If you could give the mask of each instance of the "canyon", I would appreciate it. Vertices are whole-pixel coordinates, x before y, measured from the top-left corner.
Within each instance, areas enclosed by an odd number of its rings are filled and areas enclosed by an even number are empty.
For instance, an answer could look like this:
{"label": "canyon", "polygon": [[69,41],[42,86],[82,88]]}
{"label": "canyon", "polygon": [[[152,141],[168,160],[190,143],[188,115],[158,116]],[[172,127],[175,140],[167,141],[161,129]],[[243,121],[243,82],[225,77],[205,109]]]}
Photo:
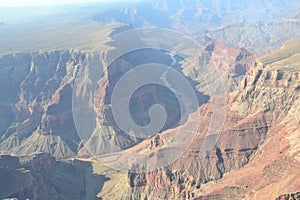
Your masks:
{"label": "canyon", "polygon": [[[105,5],[91,4],[62,8],[61,14],[42,16],[20,23],[13,24],[0,18],[0,54],[0,181],[0,199],[121,199],[136,200],[163,199],[197,199],[201,200],[236,199],[299,199],[300,185],[300,98],[300,52],[299,3],[292,1],[270,0],[241,2],[236,0],[216,1],[205,0],[192,2],[176,0],[155,0],[146,2]],[[130,134],[120,127],[113,113],[113,96],[120,80],[129,73],[149,63],[163,65],[168,66],[184,78],[191,87],[197,99],[197,104],[181,112],[181,102],[172,90],[154,83],[144,85],[133,92],[128,105],[128,111],[136,125],[145,126],[151,123],[151,110],[153,105],[160,105],[166,109],[166,122],[155,135]],[[110,63],[116,52],[122,51],[116,38],[133,30],[149,30],[154,27],[160,27],[159,34],[164,35],[166,28],[185,33],[179,39],[192,38],[178,45],[176,34],[168,34],[165,43],[173,44],[174,50],[186,47],[180,53],[156,48],[137,49],[123,54]],[[157,42],[155,34],[142,38],[137,32],[120,43],[126,46],[145,46]],[[148,78],[151,74],[143,73],[132,77],[132,82]],[[169,84],[180,80],[168,80],[167,74],[160,74],[160,81]],[[188,41],[196,42],[197,46],[187,45]],[[146,159],[145,165],[136,158]]]}

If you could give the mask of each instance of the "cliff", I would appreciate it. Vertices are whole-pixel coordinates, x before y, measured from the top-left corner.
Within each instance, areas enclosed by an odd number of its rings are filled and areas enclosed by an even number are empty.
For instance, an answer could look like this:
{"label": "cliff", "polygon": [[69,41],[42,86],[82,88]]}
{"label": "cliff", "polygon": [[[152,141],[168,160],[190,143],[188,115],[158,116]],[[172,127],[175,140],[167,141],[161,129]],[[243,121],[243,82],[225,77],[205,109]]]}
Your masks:
{"label": "cliff", "polygon": [[19,158],[11,156],[1,156],[0,161],[0,176],[1,180],[5,180],[2,184],[0,191],[0,198],[32,199],[97,199],[96,196],[97,192],[107,179],[103,176],[93,175],[93,169],[90,163],[75,160],[67,161],[57,161],[48,154],[35,154]]}
{"label": "cliff", "polygon": [[[111,186],[109,191],[104,187],[100,194],[104,198],[114,193],[114,188],[122,188],[123,193],[122,197],[117,194],[116,198],[128,199],[132,198],[141,199],[153,198],[184,199],[222,199],[226,198],[235,199],[274,199],[284,193],[291,193],[299,191],[299,149],[296,141],[299,136],[299,88],[300,83],[299,76],[299,63],[300,43],[296,41],[286,42],[281,50],[270,55],[257,59],[256,64],[246,75],[240,83],[236,90],[230,93],[213,97],[208,103],[201,106],[196,113],[192,114],[187,122],[191,121],[194,115],[199,114],[198,129],[195,139],[188,149],[179,159],[169,166],[149,172],[139,173],[129,171],[127,177],[127,187],[120,186],[112,179],[116,186]],[[203,153],[204,138],[214,137],[211,135],[206,135],[212,115],[212,105],[217,105],[225,96],[227,100],[225,120],[224,125],[218,134],[218,140],[215,146],[209,151]],[[166,149],[171,145],[170,135],[177,131],[176,128],[161,133],[159,138],[155,138],[144,141],[141,145],[131,148],[134,153],[142,149],[149,148],[148,152]],[[153,148],[154,140],[158,145]]]}

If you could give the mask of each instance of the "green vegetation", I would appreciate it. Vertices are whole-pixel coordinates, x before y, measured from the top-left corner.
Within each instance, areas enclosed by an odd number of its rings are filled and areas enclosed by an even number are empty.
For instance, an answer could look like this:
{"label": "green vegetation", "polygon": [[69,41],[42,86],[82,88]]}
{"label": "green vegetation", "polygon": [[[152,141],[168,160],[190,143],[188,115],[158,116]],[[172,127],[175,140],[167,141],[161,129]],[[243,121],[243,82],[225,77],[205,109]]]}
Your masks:
{"label": "green vegetation", "polygon": [[100,174],[109,170],[110,168],[97,162],[93,162],[92,164],[93,168],[93,174]]}

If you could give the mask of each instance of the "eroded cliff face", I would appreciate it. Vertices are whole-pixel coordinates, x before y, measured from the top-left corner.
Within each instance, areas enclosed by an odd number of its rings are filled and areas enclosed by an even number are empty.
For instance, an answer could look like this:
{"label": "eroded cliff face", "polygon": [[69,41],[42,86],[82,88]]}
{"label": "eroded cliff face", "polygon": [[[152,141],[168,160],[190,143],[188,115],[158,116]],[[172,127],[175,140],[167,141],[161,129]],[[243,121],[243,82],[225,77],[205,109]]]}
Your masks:
{"label": "eroded cliff face", "polygon": [[[36,152],[46,152],[57,158],[63,158],[76,155],[80,148],[80,155],[105,153],[127,148],[141,141],[141,139],[127,135],[117,126],[113,118],[111,108],[111,96],[116,84],[125,73],[137,66],[147,63],[158,63],[172,66],[186,77],[190,78],[191,85],[195,85],[195,89],[200,105],[206,102],[213,93],[206,90],[218,90],[219,83],[215,83],[217,73],[211,70],[211,76],[207,74],[213,81],[205,82],[200,78],[203,74],[196,68],[197,63],[192,66],[186,65],[178,58],[172,58],[168,52],[153,50],[145,50],[132,52],[121,57],[108,67],[106,57],[112,49],[107,45],[94,53],[87,53],[75,50],[59,50],[47,52],[23,53],[10,54],[1,57],[0,62],[1,69],[0,86],[1,95],[0,120],[1,145],[0,150],[3,154],[27,155]],[[137,124],[142,125],[149,123],[148,109],[155,103],[163,105],[169,114],[163,130],[173,128],[179,125],[180,113],[179,105],[173,93],[162,87],[155,85],[147,85],[134,93],[129,108],[133,118]],[[251,66],[251,59],[254,55],[242,49],[233,49],[212,41],[205,49],[207,62],[203,62],[207,68],[216,68],[223,72],[224,80],[228,80],[231,89],[235,87],[243,75]],[[73,118],[72,107],[72,99],[74,82],[79,70],[97,60],[99,67],[103,69],[103,78],[95,77],[92,71],[85,71],[82,82],[78,84],[75,93],[88,97],[88,101],[95,100],[96,104],[91,108],[95,115],[92,121],[83,115],[81,124],[87,124],[84,131],[89,132],[91,137],[85,144],[87,148],[81,149],[82,144],[77,132],[79,128]],[[91,82],[96,82],[95,99],[91,98]],[[202,89],[207,82],[210,87]],[[228,53],[229,57],[223,58]]]}
{"label": "eroded cliff face", "polygon": [[[81,146],[73,117],[72,102],[74,81],[79,69],[89,61],[96,57],[101,56],[100,52],[86,53],[74,50],[68,51],[55,51],[40,53],[14,54],[3,56],[0,61],[2,75],[1,78],[1,87],[3,95],[1,107],[1,144],[0,151],[4,154],[26,155],[38,152],[45,152],[57,158],[63,158],[75,156]],[[113,142],[124,148],[135,143],[133,139],[117,136],[114,127],[99,133],[101,135],[108,133],[116,139]],[[99,112],[95,109],[102,121],[110,122],[110,127],[113,122],[106,116],[104,111]],[[84,86],[88,86],[92,78],[91,74],[86,74]],[[88,95],[91,90],[85,90],[83,95]],[[97,129],[101,124],[96,127],[90,127]],[[98,63],[100,68],[102,63]],[[101,128],[103,130],[107,129]]]}
{"label": "eroded cliff face", "polygon": [[[201,92],[208,95],[213,96],[228,92],[235,90],[237,86],[244,76],[248,70],[250,70],[254,65],[255,59],[257,56],[243,48],[233,48],[225,45],[216,41],[211,41],[206,44],[204,48],[205,54],[200,56],[197,61],[197,65],[184,62],[182,71],[185,75],[189,77],[193,80],[197,82],[196,88]],[[207,69],[209,70],[203,70],[202,67]]]}
{"label": "eroded cliff face", "polygon": [[[106,153],[116,150],[106,145],[112,143],[122,149],[143,148],[145,143],[147,151],[159,151],[170,146],[172,132],[176,132],[178,127],[178,117],[176,103],[171,94],[159,87],[150,85],[136,92],[133,96],[132,104],[133,118],[140,124],[147,123],[149,107],[154,103],[165,105],[170,114],[163,132],[158,136],[146,140],[138,147],[133,146],[142,140],[129,136],[119,129],[113,119],[111,109],[111,96],[115,85],[124,74],[135,67],[144,63],[150,63],[158,60],[163,64],[172,65],[184,75],[190,78],[202,103],[208,100],[207,94],[219,94],[208,92],[203,79],[208,78],[209,88],[218,91],[219,83],[215,83],[217,73],[213,71],[202,78],[200,70],[196,68],[197,64],[219,69],[230,91],[237,89],[233,93],[212,97],[208,103],[201,106],[190,118],[194,115],[200,115],[197,125],[197,136],[186,152],[174,163],[166,168],[159,169],[151,172],[138,174],[130,172],[108,190],[104,187],[99,196],[105,198],[141,199],[146,198],[195,198],[202,189],[203,184],[222,178],[224,174],[247,164],[253,154],[264,141],[278,114],[275,110],[286,106],[291,97],[286,98],[286,102],[271,101],[269,97],[262,105],[255,107],[258,96],[262,90],[258,88],[257,83],[266,84],[264,70],[257,66],[247,74],[246,78],[237,86],[244,74],[254,66],[254,55],[244,49],[230,48],[216,42],[210,42],[205,49],[205,62],[201,62],[202,57],[197,60],[201,61],[193,66],[178,63],[174,64],[172,59],[168,53],[149,50],[142,52],[134,52],[119,59],[107,68],[105,61],[106,51],[89,54],[78,51],[54,51],[43,53],[16,54],[4,56],[0,59],[0,65],[3,72],[0,78],[3,97],[0,115],[1,145],[0,149],[3,154],[15,154],[20,156],[38,152],[46,152],[57,158],[64,158],[78,155],[83,156],[90,154]],[[94,119],[95,123],[89,128],[92,134],[83,149],[73,120],[72,105],[72,97],[74,85],[74,80],[80,68],[94,58],[102,58],[102,62],[98,64],[104,68],[103,77],[98,81],[99,77],[94,77],[91,71],[85,71],[83,81],[79,85],[78,90],[80,95],[90,98],[90,93],[91,82],[96,81],[97,85],[95,98],[97,102],[92,108],[95,113]],[[204,155],[199,150],[203,142],[213,116],[213,107],[222,103],[229,104],[225,107],[226,115],[225,123],[216,146]],[[38,192],[48,190],[48,183],[30,177],[43,170],[37,167],[42,163],[36,165],[32,162],[31,172],[23,178],[28,179],[32,186],[26,186],[28,193],[17,192],[13,194],[33,197],[42,195]],[[273,82],[291,76],[290,84],[294,83],[296,74],[283,75],[274,71],[275,75],[270,75]],[[50,159],[41,161],[49,164],[48,171],[52,171],[51,162],[55,162]],[[113,189],[119,187],[125,192],[120,196]],[[120,178],[119,174],[110,176],[112,180],[109,184]],[[292,144],[296,146],[295,139],[291,139]],[[39,183],[45,188],[38,188]],[[295,91],[300,88],[296,84]],[[260,87],[265,88],[265,84]]]}
{"label": "eroded cliff face", "polygon": [[[4,116],[0,119],[5,120],[2,124],[1,134],[1,151],[4,153],[13,153],[19,155],[27,155],[33,152],[46,152],[57,157],[63,157],[76,154],[79,141],[75,128],[72,115],[72,84],[76,74],[76,70],[85,59],[85,55],[76,51],[54,51],[42,53],[20,53],[8,55],[1,58],[1,88],[4,98],[1,98],[1,112]],[[7,115],[12,117],[6,117]]]}
{"label": "eroded cliff face", "polygon": [[[86,143],[86,147],[81,150],[78,154],[85,154],[88,152],[94,155],[99,155],[116,151],[128,148],[139,142],[143,139],[138,136],[130,135],[121,130],[116,123],[112,111],[112,94],[120,78],[128,72],[138,66],[148,63],[158,63],[166,65],[170,65],[172,61],[168,53],[156,50],[148,49],[146,50],[140,50],[123,55],[108,66],[104,65],[103,76],[97,83],[97,88],[95,91],[95,103],[94,107],[96,118],[95,128],[91,135],[91,137]],[[150,121],[148,114],[149,108],[154,104],[160,104],[164,106],[168,114],[168,117],[163,130],[165,130],[178,125],[180,118],[180,112],[179,103],[173,93],[164,87],[154,84],[147,84],[139,88],[132,94],[129,105],[124,105],[124,112],[127,108],[131,114],[132,118],[138,125],[143,126],[147,125]],[[208,98],[206,95],[199,94],[204,100]]]}
{"label": "eroded cliff face", "polygon": [[[226,198],[237,199],[266,199],[275,198],[284,193],[291,193],[299,191],[299,148],[296,141],[299,136],[299,88],[300,84],[299,73],[300,42],[292,41],[286,43],[282,49],[268,56],[257,59],[257,63],[245,76],[234,92],[214,97],[210,99],[209,103],[202,106],[197,111],[200,115],[198,130],[196,138],[187,151],[174,163],[167,167],[149,173],[134,173],[128,172],[128,189],[124,189],[126,195],[121,197],[125,199],[135,198],[140,199],[155,198],[182,199],[222,199]],[[226,116],[224,126],[220,132],[218,141],[214,148],[203,156],[200,151],[205,137],[209,125],[211,119],[212,105],[227,97]],[[177,130],[172,128],[170,131],[164,132],[159,136],[164,143],[157,148],[162,149],[168,147],[168,135]],[[111,194],[111,191],[102,191],[103,197],[106,197],[106,193]],[[147,143],[153,144],[154,138]]]}
{"label": "eroded cliff face", "polygon": [[97,189],[98,191],[107,179],[103,176],[93,175],[92,167],[90,163],[76,160],[68,161],[57,161],[48,154],[37,154],[33,155],[18,158],[11,156],[0,156],[0,172],[1,180],[6,180],[1,184],[3,184],[0,191],[0,197],[3,198],[30,199],[96,199]]}
{"label": "eroded cliff face", "polygon": [[211,62],[217,66],[223,76],[226,76],[231,73],[235,75],[233,76],[238,76],[245,75],[248,70],[253,67],[253,61],[256,57],[251,53],[245,49],[241,48],[231,48],[223,44],[219,43],[215,41],[211,41],[206,45],[205,50],[209,53]]}
{"label": "eroded cliff face", "polygon": [[258,59],[256,66],[249,72],[240,85],[239,90],[235,92],[231,108],[233,110],[253,118],[253,113],[263,112],[263,115],[270,120],[271,124],[268,129],[266,137],[254,154],[247,165],[239,170],[233,171],[214,185],[205,185],[202,193],[205,199],[206,194],[216,195],[222,198],[226,196],[225,188],[235,186],[239,191],[239,197],[246,199],[274,199],[282,194],[289,193],[294,193],[299,191],[299,148],[295,143],[297,137],[299,139],[299,89],[300,82],[299,75],[299,61],[300,43],[294,40],[288,42],[278,51],[270,55]]}

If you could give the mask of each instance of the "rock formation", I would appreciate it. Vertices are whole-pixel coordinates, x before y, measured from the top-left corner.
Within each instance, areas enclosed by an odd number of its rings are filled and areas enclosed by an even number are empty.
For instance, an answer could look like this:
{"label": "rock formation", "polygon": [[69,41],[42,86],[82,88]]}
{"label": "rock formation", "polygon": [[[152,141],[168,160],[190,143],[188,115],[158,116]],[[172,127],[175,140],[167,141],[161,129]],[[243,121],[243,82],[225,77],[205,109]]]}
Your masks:
{"label": "rock formation", "polygon": [[18,158],[11,156],[0,156],[0,176],[3,181],[0,191],[0,198],[31,199],[96,199],[97,191],[107,179],[103,176],[93,175],[92,167],[90,163],[75,160],[71,161],[57,161],[48,154],[36,154]]}
{"label": "rock formation", "polygon": [[[145,198],[192,199],[222,199],[226,198],[235,199],[258,199],[275,198],[284,193],[290,193],[299,191],[299,149],[296,142],[299,137],[299,89],[300,82],[299,77],[299,65],[300,43],[296,41],[288,41],[281,50],[270,55],[257,59],[256,64],[245,76],[235,91],[225,94],[228,98],[225,123],[220,133],[217,145],[203,156],[199,155],[205,136],[209,123],[211,112],[211,105],[220,98],[225,98],[222,94],[211,99],[209,103],[201,106],[198,110],[200,114],[199,129],[196,138],[188,150],[174,163],[167,167],[150,172],[142,173],[134,173],[128,172],[128,189],[124,189],[123,198],[136,198],[141,199]],[[159,149],[168,148],[168,135],[177,128],[161,133],[159,138],[164,138],[164,144]],[[113,192],[106,191],[104,186],[103,197]],[[148,141],[153,143],[156,138]]]}
{"label": "rock formation", "polygon": [[[284,2],[280,0],[246,1],[242,3],[237,0],[192,2],[157,0],[150,4],[144,4],[100,13],[92,12],[87,19],[104,28],[94,32],[94,27],[84,26],[73,30],[89,29],[88,45],[94,45],[93,37],[101,32],[101,41],[105,42],[92,52],[85,51],[84,44],[76,44],[71,40],[65,43],[53,45],[50,50],[35,40],[30,48],[26,46],[22,36],[11,48],[1,47],[0,63],[0,180],[5,180],[0,188],[0,198],[37,199],[237,199],[299,199],[300,183],[299,165],[300,109],[300,42],[295,40],[286,42],[279,51],[273,52],[284,41],[299,36],[299,12],[289,15],[299,8],[299,3],[289,0]],[[150,120],[148,113],[150,107],[155,103],[165,107],[169,116],[162,130],[153,137],[141,138],[136,135],[129,135],[118,126],[113,117],[111,101],[113,90],[122,76],[137,66],[146,63],[158,63],[171,66],[189,80],[198,98],[199,108],[191,113],[187,113],[186,121],[181,125],[179,104],[174,94],[167,89],[153,84],[145,85],[134,92],[130,101],[129,110],[134,121],[140,125],[147,125]],[[200,43],[204,45],[203,49],[186,49],[185,53],[188,58],[193,51],[201,52],[189,62],[170,52],[161,51],[153,49],[139,50],[124,54],[107,67],[107,57],[117,49],[112,36],[135,27],[149,26],[156,25],[182,30],[187,28]],[[138,172],[149,167],[134,164],[125,172],[113,169],[96,160],[93,156],[113,153],[117,151],[133,155],[140,152],[150,153],[149,160],[155,162],[162,152],[169,152],[166,160],[176,157],[169,165],[145,172]],[[196,127],[191,137],[192,143],[188,144],[174,139],[174,135],[190,125]],[[272,5],[270,9],[261,13],[253,13],[253,4],[257,7]],[[102,70],[101,77],[87,67],[93,65]],[[80,107],[74,106],[74,94],[78,99]],[[187,149],[181,156],[174,155],[183,148]],[[120,21],[130,24],[102,23],[103,22]],[[31,49],[22,53],[2,53],[14,51],[21,51]],[[270,55],[257,57],[271,51]],[[286,16],[278,21],[277,16]],[[157,13],[155,17],[147,14]],[[88,102],[87,108],[82,102]],[[77,45],[82,48],[71,48]],[[54,36],[51,41],[58,40]],[[245,12],[237,13],[241,9]],[[91,94],[95,90],[95,97]]]}

